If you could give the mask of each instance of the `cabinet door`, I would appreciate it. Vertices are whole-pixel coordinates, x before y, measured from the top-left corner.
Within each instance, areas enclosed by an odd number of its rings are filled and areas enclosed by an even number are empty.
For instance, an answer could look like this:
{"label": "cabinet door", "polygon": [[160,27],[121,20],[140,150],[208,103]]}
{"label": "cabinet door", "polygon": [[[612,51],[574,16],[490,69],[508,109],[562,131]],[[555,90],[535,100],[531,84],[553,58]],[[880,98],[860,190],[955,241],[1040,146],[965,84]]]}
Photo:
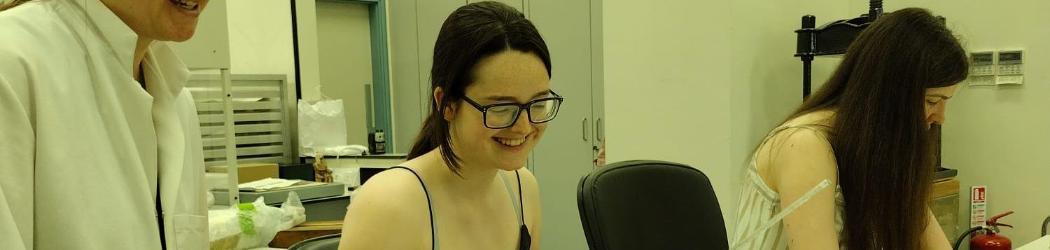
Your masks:
{"label": "cabinet door", "polygon": [[389,23],[390,35],[391,75],[392,103],[394,132],[396,134],[392,152],[399,153],[407,153],[410,149],[421,126],[425,110],[420,85],[424,80],[420,78],[419,51],[419,46],[417,30],[416,0],[388,1],[390,10]]}
{"label": "cabinet door", "polygon": [[430,91],[430,72],[435,42],[441,26],[449,14],[457,8],[467,3],[465,0],[398,0],[389,2],[391,9],[391,18],[390,22],[392,66],[395,112],[395,122],[396,130],[395,152],[402,153],[408,153],[429,111],[432,98]]}
{"label": "cabinet door", "polygon": [[425,118],[429,111],[430,103],[432,99],[430,92],[430,71],[434,61],[433,56],[435,43],[441,27],[447,17],[457,8],[467,3],[463,0],[417,0],[416,4],[417,18],[417,30],[419,75],[421,96],[421,101],[423,109],[421,116]]}
{"label": "cabinet door", "polygon": [[591,106],[592,116],[595,120],[594,136],[595,140],[592,140],[593,157],[597,158],[600,147],[604,147],[605,141],[604,92],[603,60],[602,27],[602,0],[590,0],[590,24],[591,78],[591,87],[592,99]]}
{"label": "cabinet door", "polygon": [[556,119],[549,124],[543,139],[534,151],[533,171],[537,177],[540,186],[543,220],[541,249],[587,249],[578,212],[576,199],[578,180],[593,169],[592,158],[593,129],[591,71],[590,0],[528,0],[530,20],[535,24],[548,45],[552,59],[552,73],[551,86],[554,91],[565,97],[565,101]]}

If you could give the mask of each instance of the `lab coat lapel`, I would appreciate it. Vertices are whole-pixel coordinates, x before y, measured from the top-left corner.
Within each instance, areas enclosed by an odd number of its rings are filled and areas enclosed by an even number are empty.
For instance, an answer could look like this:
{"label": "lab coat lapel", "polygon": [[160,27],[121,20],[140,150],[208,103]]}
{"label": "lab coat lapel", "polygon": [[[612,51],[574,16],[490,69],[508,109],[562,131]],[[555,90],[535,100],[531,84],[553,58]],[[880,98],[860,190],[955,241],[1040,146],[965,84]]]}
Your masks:
{"label": "lab coat lapel", "polygon": [[159,155],[158,166],[158,181],[165,238],[168,249],[179,249],[176,223],[182,223],[175,219],[189,211],[179,210],[187,205],[180,195],[184,195],[183,190],[183,180],[185,169],[185,136],[177,113],[175,100],[179,92],[174,91],[175,87],[181,90],[183,82],[187,73],[183,64],[174,58],[164,42],[155,42],[150,48],[144,63],[147,73],[147,88],[154,97],[154,119],[157,130]]}
{"label": "lab coat lapel", "polygon": [[[188,77],[188,72],[182,62],[177,59],[165,42],[156,42],[151,46],[144,65],[149,67],[151,75],[147,81],[147,85],[155,99],[154,118],[158,128],[158,138],[160,154],[159,167],[158,165],[160,196],[165,218],[180,212],[176,210],[178,202],[185,164],[185,139],[177,113],[175,99],[181,91],[184,82]],[[165,223],[165,232],[170,232],[171,223]]]}
{"label": "lab coat lapel", "polygon": [[[87,17],[95,26],[82,23],[70,25],[82,26],[82,29],[73,29],[76,31],[82,31],[89,32],[85,30],[94,27],[98,28],[97,34],[101,35],[108,46],[101,46],[110,48],[113,54],[119,61],[120,65],[128,65],[122,68],[130,78],[131,74],[131,66],[134,59],[134,50],[136,46],[138,35],[110,10],[98,0],[62,0],[65,1],[72,1],[86,13]],[[66,12],[62,14],[77,13],[75,12]]]}

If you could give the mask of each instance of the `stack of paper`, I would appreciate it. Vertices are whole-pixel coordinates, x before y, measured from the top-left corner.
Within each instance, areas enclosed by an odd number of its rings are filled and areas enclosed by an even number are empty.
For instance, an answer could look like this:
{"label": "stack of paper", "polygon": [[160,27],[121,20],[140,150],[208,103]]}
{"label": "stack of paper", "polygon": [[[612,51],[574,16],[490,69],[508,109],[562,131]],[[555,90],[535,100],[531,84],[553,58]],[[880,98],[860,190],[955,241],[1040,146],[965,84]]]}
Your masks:
{"label": "stack of paper", "polygon": [[299,187],[319,185],[324,184],[322,183],[299,180],[291,180],[275,178],[266,178],[260,180],[239,184],[238,189],[242,191],[253,192],[276,190],[294,187]]}

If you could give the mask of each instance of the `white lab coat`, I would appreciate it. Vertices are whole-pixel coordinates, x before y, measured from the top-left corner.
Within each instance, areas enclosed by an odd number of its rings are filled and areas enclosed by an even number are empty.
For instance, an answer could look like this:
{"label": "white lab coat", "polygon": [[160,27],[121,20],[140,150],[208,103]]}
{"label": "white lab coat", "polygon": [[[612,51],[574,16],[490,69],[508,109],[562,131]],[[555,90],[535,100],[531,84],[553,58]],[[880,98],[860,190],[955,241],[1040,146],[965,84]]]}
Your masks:
{"label": "white lab coat", "polygon": [[137,35],[98,0],[38,0],[0,13],[0,249],[160,249],[161,240],[154,201],[159,189],[167,249],[207,249],[208,243],[203,158],[198,120],[190,92],[183,87],[189,72],[164,42],[155,42],[148,53],[143,66],[147,85],[145,90],[132,77],[131,68]]}

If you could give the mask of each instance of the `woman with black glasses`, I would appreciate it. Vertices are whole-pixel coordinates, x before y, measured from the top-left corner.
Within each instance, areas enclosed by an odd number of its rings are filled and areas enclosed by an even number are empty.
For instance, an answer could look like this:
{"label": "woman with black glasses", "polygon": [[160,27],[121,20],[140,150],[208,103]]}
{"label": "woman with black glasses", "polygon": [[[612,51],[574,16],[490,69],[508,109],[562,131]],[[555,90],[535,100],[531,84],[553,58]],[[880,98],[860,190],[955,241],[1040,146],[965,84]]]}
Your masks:
{"label": "woman with black glasses", "polygon": [[497,2],[480,2],[466,5],[453,12],[443,24],[436,43],[431,78],[433,98],[430,113],[405,163],[372,177],[358,192],[350,206],[345,220],[340,249],[538,249],[541,217],[537,183],[531,172],[524,168],[529,153],[541,138],[548,122],[555,118],[563,99],[552,90],[550,84],[551,61],[546,44],[532,23],[512,7]]}

